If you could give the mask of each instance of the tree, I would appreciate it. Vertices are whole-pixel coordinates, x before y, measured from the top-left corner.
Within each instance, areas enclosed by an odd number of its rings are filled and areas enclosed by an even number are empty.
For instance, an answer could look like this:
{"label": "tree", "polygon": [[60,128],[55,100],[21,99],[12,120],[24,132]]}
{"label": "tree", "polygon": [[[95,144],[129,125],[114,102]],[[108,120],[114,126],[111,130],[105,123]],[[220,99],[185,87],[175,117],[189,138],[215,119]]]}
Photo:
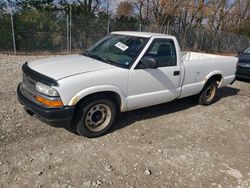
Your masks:
{"label": "tree", "polygon": [[20,0],[17,4],[17,5],[20,9],[22,11],[38,10],[41,11],[50,11],[54,10],[55,6],[53,2],[53,0],[35,0],[37,1],[31,0]]}
{"label": "tree", "polygon": [[136,18],[134,17],[130,17],[120,16],[122,17],[118,17],[114,19],[113,31],[114,30],[126,30],[131,31],[136,30],[137,32],[139,28],[137,23],[138,23]]}
{"label": "tree", "polygon": [[124,1],[120,2],[117,8],[116,15],[119,19],[121,16],[128,17],[132,17],[133,13],[133,7],[131,3],[127,1]]}
{"label": "tree", "polygon": [[149,0],[147,0],[145,3],[145,0],[132,0],[130,1],[131,3],[134,7],[137,12],[138,10],[139,17],[139,21],[141,25],[143,22],[143,12],[146,7],[146,23],[147,21],[148,15],[148,11],[147,7],[148,9]]}
{"label": "tree", "polygon": [[245,34],[249,33],[250,27],[249,23],[250,21],[250,1],[246,0],[241,0],[237,1],[236,5],[232,11],[231,15],[231,19],[230,19],[226,29],[233,32]]}

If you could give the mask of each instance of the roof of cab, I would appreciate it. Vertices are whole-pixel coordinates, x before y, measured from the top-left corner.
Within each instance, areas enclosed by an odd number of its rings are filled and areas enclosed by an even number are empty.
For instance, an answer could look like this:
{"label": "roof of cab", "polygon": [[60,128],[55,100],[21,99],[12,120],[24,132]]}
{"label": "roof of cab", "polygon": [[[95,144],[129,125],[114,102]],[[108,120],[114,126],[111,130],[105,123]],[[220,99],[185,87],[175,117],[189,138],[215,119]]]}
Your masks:
{"label": "roof of cab", "polygon": [[126,35],[131,36],[142,37],[149,38],[155,36],[162,36],[167,37],[165,36],[171,37],[172,37],[172,36],[164,34],[158,33],[145,32],[129,31],[115,31],[117,32],[112,32],[111,34]]}

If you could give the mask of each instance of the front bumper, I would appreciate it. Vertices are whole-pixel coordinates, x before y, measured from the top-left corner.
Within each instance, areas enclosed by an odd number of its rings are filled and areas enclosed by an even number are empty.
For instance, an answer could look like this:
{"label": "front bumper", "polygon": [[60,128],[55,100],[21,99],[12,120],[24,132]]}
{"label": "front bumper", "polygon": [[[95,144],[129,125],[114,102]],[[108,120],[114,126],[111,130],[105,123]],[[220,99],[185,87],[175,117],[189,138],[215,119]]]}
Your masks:
{"label": "front bumper", "polygon": [[72,120],[75,108],[74,106],[71,107],[67,106],[60,108],[47,108],[35,103],[27,98],[23,95],[20,89],[21,84],[19,84],[17,88],[17,96],[20,103],[25,106],[25,108],[36,114],[43,119],[50,121],[65,121]]}

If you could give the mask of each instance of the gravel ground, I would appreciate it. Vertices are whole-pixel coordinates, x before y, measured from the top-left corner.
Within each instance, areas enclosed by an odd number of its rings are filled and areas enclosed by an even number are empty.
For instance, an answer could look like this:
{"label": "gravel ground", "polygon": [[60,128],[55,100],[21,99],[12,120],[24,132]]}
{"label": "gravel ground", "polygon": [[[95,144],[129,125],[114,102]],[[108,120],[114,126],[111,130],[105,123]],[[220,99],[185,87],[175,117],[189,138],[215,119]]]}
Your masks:
{"label": "gravel ground", "polygon": [[63,128],[52,127],[37,119],[26,114],[16,99],[16,86],[21,80],[21,66],[25,61],[43,57],[41,56],[15,56],[0,55],[0,170],[0,187],[128,187],[250,187],[250,83],[246,81],[236,81],[233,85],[219,90],[217,103],[207,107],[197,105],[189,98],[179,100],[165,104],[125,113],[120,116],[114,128],[107,135],[94,139],[89,139],[78,136]]}

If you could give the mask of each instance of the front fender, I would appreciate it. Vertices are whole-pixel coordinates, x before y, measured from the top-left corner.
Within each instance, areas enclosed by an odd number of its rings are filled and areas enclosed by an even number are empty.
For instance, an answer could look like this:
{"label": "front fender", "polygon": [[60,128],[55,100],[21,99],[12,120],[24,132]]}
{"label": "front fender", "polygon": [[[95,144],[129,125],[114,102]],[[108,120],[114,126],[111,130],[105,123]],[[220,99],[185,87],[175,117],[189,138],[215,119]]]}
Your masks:
{"label": "front fender", "polygon": [[121,109],[120,109],[122,112],[126,110],[126,98],[122,91],[117,87],[116,86],[108,85],[97,85],[92,87],[86,88],[80,91],[75,95],[72,97],[68,105],[69,106],[73,106],[77,104],[80,100],[87,96],[95,93],[106,92],[114,92],[120,96],[121,102]]}

